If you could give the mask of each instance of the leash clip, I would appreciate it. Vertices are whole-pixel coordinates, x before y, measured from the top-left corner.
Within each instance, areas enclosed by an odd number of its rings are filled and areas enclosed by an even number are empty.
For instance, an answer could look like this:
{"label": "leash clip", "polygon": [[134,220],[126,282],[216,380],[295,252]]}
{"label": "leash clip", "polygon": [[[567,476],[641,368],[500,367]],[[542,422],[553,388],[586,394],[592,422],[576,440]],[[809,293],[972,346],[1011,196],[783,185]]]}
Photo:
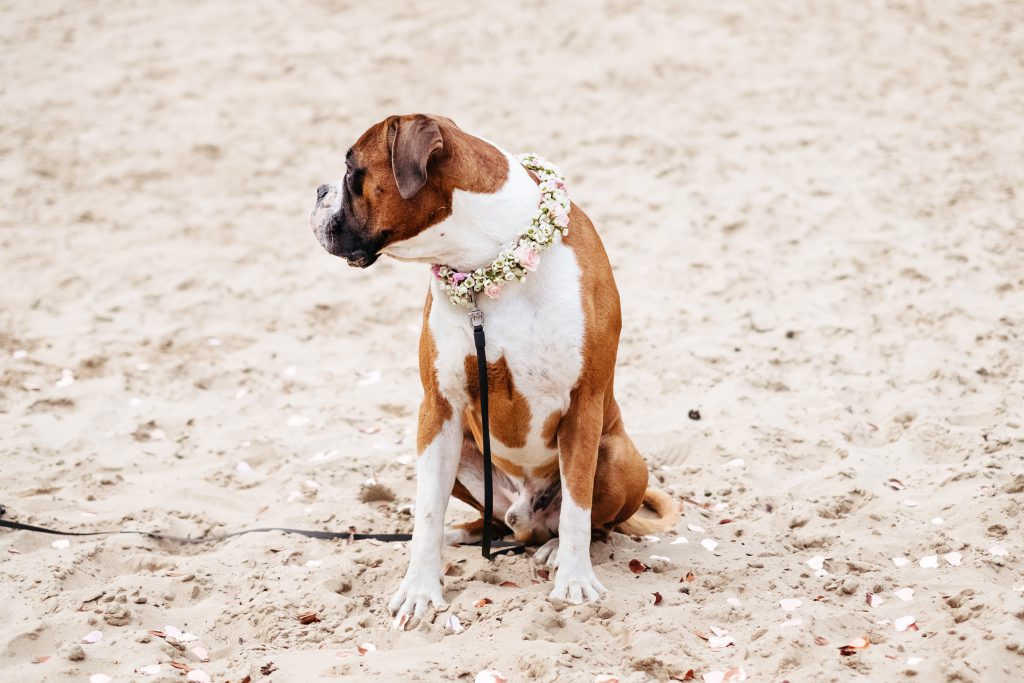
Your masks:
{"label": "leash clip", "polygon": [[468,314],[471,326],[475,328],[482,327],[484,322],[484,315],[482,310],[477,305],[475,292],[472,295],[472,308]]}

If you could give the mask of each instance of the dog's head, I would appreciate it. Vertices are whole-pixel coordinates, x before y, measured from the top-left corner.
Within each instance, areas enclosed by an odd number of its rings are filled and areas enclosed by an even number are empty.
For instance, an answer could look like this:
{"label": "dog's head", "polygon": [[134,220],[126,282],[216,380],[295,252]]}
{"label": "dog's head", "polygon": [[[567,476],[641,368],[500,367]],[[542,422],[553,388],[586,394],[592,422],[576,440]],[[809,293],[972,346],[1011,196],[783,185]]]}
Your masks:
{"label": "dog's head", "polygon": [[331,254],[343,258],[352,266],[364,268],[374,263],[388,245],[409,239],[449,216],[452,211],[452,193],[456,189],[478,192],[494,192],[504,183],[508,173],[508,162],[504,154],[490,144],[463,131],[447,118],[417,114],[390,117],[368,129],[347,152],[345,174],[342,180],[320,186],[310,220],[311,226],[322,246]]}

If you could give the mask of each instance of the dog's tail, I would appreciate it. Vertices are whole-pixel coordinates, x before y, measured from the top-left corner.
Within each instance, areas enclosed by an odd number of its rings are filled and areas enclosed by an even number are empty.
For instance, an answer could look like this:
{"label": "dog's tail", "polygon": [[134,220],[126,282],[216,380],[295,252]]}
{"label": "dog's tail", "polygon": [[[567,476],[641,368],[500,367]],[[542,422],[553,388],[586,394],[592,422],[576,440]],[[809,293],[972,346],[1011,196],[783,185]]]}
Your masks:
{"label": "dog's tail", "polygon": [[616,526],[614,530],[627,535],[640,536],[664,532],[674,527],[680,516],[675,501],[666,493],[660,490],[647,487],[643,500],[642,506],[633,516]]}

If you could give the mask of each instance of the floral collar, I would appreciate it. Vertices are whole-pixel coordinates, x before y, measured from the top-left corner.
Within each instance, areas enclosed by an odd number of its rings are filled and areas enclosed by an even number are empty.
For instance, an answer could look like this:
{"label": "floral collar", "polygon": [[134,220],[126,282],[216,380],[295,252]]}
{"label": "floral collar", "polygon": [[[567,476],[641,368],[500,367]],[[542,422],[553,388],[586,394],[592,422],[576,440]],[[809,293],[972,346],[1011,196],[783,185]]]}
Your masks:
{"label": "floral collar", "polygon": [[556,237],[568,235],[570,202],[564,179],[558,168],[535,154],[530,153],[517,156],[522,166],[538,175],[541,194],[540,204],[529,225],[489,266],[470,272],[460,272],[447,266],[436,264],[432,266],[432,271],[444,292],[452,303],[468,306],[473,304],[476,293],[482,292],[492,299],[498,298],[504,285],[514,280],[524,281],[528,273],[536,270],[540,261],[540,253],[554,242]]}

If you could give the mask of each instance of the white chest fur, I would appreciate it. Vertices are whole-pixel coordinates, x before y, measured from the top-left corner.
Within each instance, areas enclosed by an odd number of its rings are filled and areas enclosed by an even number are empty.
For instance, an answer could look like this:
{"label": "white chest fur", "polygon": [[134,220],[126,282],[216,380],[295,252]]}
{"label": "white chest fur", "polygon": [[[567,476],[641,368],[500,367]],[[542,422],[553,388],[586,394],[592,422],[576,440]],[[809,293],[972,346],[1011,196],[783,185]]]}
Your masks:
{"label": "white chest fur", "polygon": [[[521,427],[526,434],[525,446],[512,448],[492,439],[492,449],[496,455],[526,468],[535,467],[549,461],[556,452],[546,446],[542,433],[545,420],[553,413],[564,413],[569,406],[571,390],[578,381],[581,369],[584,320],[580,292],[580,268],[572,249],[557,241],[542,254],[540,267],[522,283],[514,282],[503,287],[501,298],[492,300],[481,294],[477,303],[485,315],[486,352],[489,363],[504,357],[516,389],[525,399],[530,409],[530,423]],[[434,299],[428,323],[436,344],[438,381],[441,392],[458,412],[469,400],[466,390],[466,357],[476,355],[467,308],[449,303],[433,280]]]}

